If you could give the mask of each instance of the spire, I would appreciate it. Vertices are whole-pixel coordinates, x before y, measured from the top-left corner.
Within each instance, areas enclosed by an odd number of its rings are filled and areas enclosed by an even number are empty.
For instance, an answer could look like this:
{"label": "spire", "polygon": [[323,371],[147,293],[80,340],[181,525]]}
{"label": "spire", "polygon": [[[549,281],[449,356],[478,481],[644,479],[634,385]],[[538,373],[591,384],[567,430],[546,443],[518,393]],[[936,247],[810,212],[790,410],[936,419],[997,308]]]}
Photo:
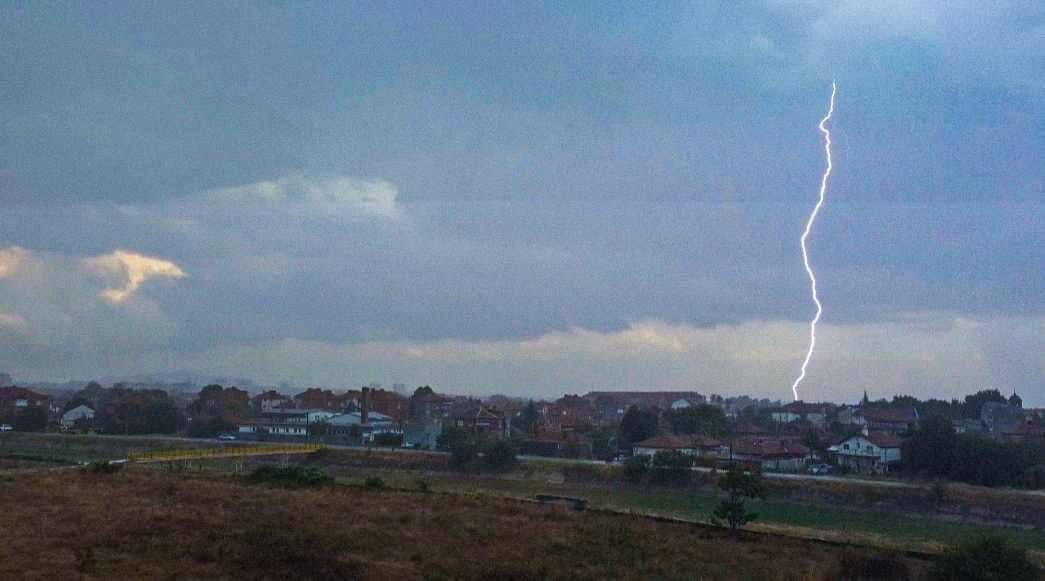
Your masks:
{"label": "spire", "polygon": [[869,399],[868,394],[866,389],[865,388],[863,395],[862,401],[861,403],[865,405],[869,403]]}

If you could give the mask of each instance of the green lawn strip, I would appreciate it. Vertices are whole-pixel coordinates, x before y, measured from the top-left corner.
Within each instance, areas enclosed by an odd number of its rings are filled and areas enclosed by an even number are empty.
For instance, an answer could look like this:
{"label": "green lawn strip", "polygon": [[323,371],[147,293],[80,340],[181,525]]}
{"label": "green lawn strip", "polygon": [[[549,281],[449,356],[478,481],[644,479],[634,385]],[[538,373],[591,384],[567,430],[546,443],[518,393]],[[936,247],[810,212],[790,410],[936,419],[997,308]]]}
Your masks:
{"label": "green lawn strip", "polygon": [[[927,544],[952,545],[963,540],[987,533],[1003,535],[1022,548],[1040,551],[1045,545],[1045,531],[1041,530],[945,522],[920,516],[852,510],[770,499],[751,503],[751,509],[759,515],[759,523],[833,532],[881,540],[882,544],[899,548]],[[587,498],[593,507],[644,512],[704,522],[719,498],[709,491],[682,491],[666,489],[638,490],[632,488],[571,484],[555,484],[517,478],[464,477],[387,469],[377,470],[360,468],[343,475],[358,481],[370,475],[380,475],[390,487],[412,489],[423,475],[436,491],[481,493],[530,499],[537,493],[550,493]]]}

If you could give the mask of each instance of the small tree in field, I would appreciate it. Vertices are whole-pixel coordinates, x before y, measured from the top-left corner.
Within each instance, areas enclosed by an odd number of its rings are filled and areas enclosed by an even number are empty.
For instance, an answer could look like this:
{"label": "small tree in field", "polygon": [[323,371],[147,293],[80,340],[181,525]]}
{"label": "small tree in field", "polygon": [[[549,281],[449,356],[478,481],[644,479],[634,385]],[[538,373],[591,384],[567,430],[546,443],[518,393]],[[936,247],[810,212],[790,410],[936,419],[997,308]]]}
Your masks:
{"label": "small tree in field", "polygon": [[749,471],[734,463],[719,480],[719,487],[728,493],[728,498],[722,499],[712,512],[711,520],[715,525],[727,524],[734,535],[738,529],[757,518],[757,514],[748,512],[745,503],[746,499],[760,498],[764,497],[764,487],[760,471]]}

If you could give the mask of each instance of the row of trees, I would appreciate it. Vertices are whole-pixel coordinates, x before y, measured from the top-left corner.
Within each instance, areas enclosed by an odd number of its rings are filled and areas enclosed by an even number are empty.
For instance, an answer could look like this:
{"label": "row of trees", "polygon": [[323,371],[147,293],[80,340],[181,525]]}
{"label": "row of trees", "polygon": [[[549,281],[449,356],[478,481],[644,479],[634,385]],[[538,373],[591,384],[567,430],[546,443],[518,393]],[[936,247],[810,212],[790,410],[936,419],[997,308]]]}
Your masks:
{"label": "row of trees", "polygon": [[64,412],[84,404],[96,411],[92,422],[93,428],[104,433],[117,434],[127,434],[174,433],[184,426],[185,419],[173,400],[165,391],[157,389],[147,390],[137,390],[124,387],[118,384],[110,388],[105,388],[94,382],[92,382],[76,393],[65,405]]}
{"label": "row of trees", "polygon": [[213,437],[224,431],[232,430],[248,410],[249,396],[247,392],[234,387],[224,388],[219,385],[208,385],[201,390],[196,400],[189,405],[183,414],[175,402],[165,391],[157,389],[136,390],[118,384],[107,389],[94,381],[78,391],[65,405],[63,412],[85,404],[96,411],[90,426],[79,426],[85,429],[90,427],[103,433],[114,434],[172,434],[184,429],[191,437]]}
{"label": "row of trees", "polygon": [[953,399],[948,401],[932,398],[924,401],[909,395],[896,395],[891,400],[881,399],[873,402],[865,399],[864,404],[869,404],[879,407],[914,407],[921,418],[940,417],[950,420],[963,419],[977,419],[981,417],[981,411],[985,403],[991,402],[1007,404],[1016,407],[1022,407],[1022,399],[1016,394],[1006,397],[998,389],[986,389],[965,396],[963,400]]}
{"label": "row of trees", "polygon": [[902,453],[904,466],[908,471],[925,476],[987,486],[1008,486],[1034,488],[1045,488],[1045,442],[1006,443],[995,441],[976,434],[957,434],[948,419],[940,417],[931,417],[924,420],[904,441]]}
{"label": "row of trees", "polygon": [[467,470],[479,468],[486,468],[494,470],[502,470],[514,466],[517,460],[515,450],[510,443],[502,441],[483,441],[477,435],[457,426],[447,426],[437,440],[437,448],[450,453],[449,463],[452,468],[459,470]]}

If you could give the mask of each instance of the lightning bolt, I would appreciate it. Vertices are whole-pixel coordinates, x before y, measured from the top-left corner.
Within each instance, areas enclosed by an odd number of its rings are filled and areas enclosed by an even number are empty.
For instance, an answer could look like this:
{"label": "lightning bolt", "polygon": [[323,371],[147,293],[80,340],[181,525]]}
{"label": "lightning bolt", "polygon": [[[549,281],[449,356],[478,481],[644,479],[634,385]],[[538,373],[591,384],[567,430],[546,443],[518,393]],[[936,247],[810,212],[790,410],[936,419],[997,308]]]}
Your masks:
{"label": "lightning bolt", "polygon": [[810,215],[800,240],[803,262],[811,284],[811,295],[816,307],[816,313],[810,323],[810,341],[808,349],[802,364],[800,373],[792,385],[792,389],[795,401],[799,400],[798,386],[803,381],[816,344],[816,326],[822,315],[823,309],[817,293],[817,282],[809,260],[807,245],[807,239],[816,218],[825,200],[827,182],[832,170],[831,144],[830,133],[825,124],[829,121],[833,113],[836,91],[836,86],[833,80],[829,107],[828,111],[817,127],[823,133],[826,158],[826,167],[821,180],[818,200]]}

